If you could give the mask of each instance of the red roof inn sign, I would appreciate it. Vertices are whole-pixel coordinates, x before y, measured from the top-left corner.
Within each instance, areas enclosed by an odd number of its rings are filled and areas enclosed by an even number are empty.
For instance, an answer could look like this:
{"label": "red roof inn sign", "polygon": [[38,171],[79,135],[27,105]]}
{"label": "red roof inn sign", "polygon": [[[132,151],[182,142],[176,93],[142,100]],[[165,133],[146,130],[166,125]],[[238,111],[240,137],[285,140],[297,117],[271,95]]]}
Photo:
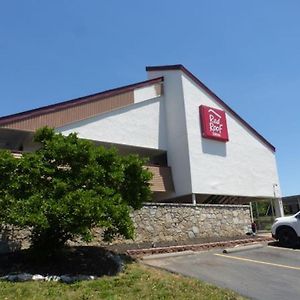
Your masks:
{"label": "red roof inn sign", "polygon": [[228,132],[225,112],[222,110],[217,109],[210,107],[202,105],[199,107],[201,124],[202,133],[202,137],[209,139],[212,139],[220,141],[226,142],[229,140],[228,136]]}

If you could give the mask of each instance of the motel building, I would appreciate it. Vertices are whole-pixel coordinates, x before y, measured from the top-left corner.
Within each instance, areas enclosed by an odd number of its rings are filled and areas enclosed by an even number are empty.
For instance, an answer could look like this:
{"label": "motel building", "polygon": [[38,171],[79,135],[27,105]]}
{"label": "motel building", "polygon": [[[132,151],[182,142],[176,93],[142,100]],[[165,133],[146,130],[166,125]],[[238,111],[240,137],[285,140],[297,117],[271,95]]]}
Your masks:
{"label": "motel building", "polygon": [[247,205],[269,200],[277,216],[283,215],[280,189],[275,156],[275,147],[261,135],[188,70],[180,65],[146,67],[148,80],[126,86],[31,110],[0,118],[0,148],[9,149],[17,156],[29,151],[34,151],[39,146],[33,143],[34,130],[46,125],[65,135],[76,132],[80,138],[92,141],[97,145],[108,147],[115,146],[121,154],[135,153],[150,159],[148,167],[154,174],[152,181],[153,199],[154,203],[184,203],[192,205]]}

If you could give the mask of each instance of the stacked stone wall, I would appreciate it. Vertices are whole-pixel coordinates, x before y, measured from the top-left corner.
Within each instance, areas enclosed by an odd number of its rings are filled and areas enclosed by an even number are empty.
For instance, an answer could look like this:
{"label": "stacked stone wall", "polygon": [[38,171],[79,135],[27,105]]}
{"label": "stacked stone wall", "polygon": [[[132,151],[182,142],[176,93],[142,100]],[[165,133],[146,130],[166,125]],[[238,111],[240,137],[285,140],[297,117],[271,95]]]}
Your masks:
{"label": "stacked stone wall", "polygon": [[[115,240],[114,243],[140,243],[149,242],[153,243],[160,242],[185,241],[200,238],[215,238],[243,236],[248,231],[251,223],[250,212],[250,207],[247,205],[209,205],[201,204],[197,205],[187,204],[146,204],[139,210],[132,212],[131,216],[133,220],[135,229],[135,236],[134,240],[125,240],[121,238]],[[15,228],[5,226],[0,234],[0,254],[9,250],[14,250],[21,247],[26,248],[30,245],[28,237],[30,232],[27,230],[18,230]],[[96,228],[94,231],[94,239],[90,245],[103,245],[102,234],[102,229]],[[77,245],[86,245],[85,243],[79,241],[70,243]]]}
{"label": "stacked stone wall", "polygon": [[250,207],[247,205],[208,205],[202,204],[196,206],[187,204],[150,204],[145,206],[140,210],[135,212],[131,215],[134,221],[136,235],[135,242],[140,242],[153,241],[151,242],[185,240],[197,238],[222,237],[231,237],[244,235],[248,230],[251,223],[250,212]]}

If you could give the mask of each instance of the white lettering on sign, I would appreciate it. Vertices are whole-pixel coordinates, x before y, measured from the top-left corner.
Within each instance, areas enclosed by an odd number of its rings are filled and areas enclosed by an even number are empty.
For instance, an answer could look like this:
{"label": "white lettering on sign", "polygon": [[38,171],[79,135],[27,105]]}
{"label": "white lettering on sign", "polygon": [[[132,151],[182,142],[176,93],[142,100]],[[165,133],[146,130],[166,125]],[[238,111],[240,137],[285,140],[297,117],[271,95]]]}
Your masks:
{"label": "white lettering on sign", "polygon": [[214,139],[220,141],[226,142],[229,141],[228,134],[227,126],[226,117],[225,111],[224,111],[201,105],[199,108],[201,125],[202,133],[202,137],[210,139]]}
{"label": "white lettering on sign", "polygon": [[223,125],[222,123],[221,125],[221,119],[222,117],[212,109],[210,109],[208,110],[209,114],[209,129],[211,133],[215,136],[216,136],[220,137],[222,133]]}

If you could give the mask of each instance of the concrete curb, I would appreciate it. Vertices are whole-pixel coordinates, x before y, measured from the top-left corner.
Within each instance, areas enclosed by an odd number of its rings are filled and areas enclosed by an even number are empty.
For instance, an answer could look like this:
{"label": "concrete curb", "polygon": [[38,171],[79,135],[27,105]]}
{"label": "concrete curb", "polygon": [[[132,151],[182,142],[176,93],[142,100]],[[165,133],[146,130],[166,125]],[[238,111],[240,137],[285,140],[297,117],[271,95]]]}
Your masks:
{"label": "concrete curb", "polygon": [[263,248],[265,246],[262,244],[257,243],[253,244],[244,246],[236,246],[232,248],[228,248],[223,250],[223,253],[235,253],[237,252],[250,250],[255,249]]}
{"label": "concrete curb", "polygon": [[171,253],[187,251],[206,251],[211,249],[220,248],[228,248],[233,247],[237,245],[244,245],[251,244],[257,242],[262,242],[260,243],[274,241],[274,239],[270,237],[257,237],[255,238],[251,238],[235,240],[208,243],[196,244],[185,245],[175,246],[161,247],[155,248],[139,249],[127,250],[126,253],[130,256],[137,258],[140,258],[144,256],[149,255],[167,253]]}
{"label": "concrete curb", "polygon": [[143,257],[142,256],[142,260],[148,260],[164,258],[174,257],[181,256],[194,255],[195,253],[196,252],[190,250],[188,251],[176,252],[168,253],[156,254]]}

